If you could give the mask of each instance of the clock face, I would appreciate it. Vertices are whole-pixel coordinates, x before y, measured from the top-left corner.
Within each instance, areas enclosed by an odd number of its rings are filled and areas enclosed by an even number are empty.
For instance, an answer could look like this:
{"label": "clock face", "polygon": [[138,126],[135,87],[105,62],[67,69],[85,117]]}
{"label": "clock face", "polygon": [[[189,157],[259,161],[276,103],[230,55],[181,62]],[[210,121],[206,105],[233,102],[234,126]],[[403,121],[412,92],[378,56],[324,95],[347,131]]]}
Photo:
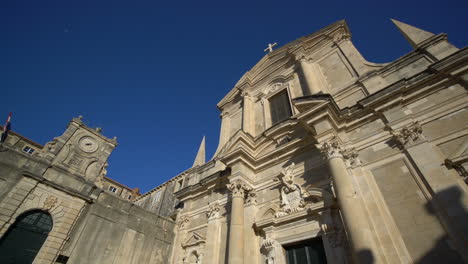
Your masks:
{"label": "clock face", "polygon": [[97,142],[92,138],[90,137],[84,137],[80,139],[79,144],[80,149],[84,151],[89,153],[93,152],[97,150],[98,146]]}

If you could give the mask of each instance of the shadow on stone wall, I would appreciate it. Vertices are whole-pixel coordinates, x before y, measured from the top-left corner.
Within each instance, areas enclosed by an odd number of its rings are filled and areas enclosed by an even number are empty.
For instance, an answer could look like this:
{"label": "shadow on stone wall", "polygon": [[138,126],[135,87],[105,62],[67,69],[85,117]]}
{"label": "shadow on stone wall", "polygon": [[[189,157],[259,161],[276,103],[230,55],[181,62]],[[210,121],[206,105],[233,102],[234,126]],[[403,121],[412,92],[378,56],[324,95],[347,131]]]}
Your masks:
{"label": "shadow on stone wall", "polygon": [[[466,230],[466,226],[468,222],[468,214],[461,201],[462,195],[460,189],[453,187],[449,188],[434,194],[432,201],[428,201],[425,206],[426,211],[430,214],[439,217],[440,222],[444,222],[436,212],[434,208],[443,201],[450,201],[450,208],[444,208],[451,214],[450,217],[452,221],[446,222],[446,228],[451,228],[462,241],[459,241],[459,246],[468,245],[466,238],[468,234]],[[439,238],[434,244],[431,250],[418,260],[414,262],[418,264],[439,263],[468,263],[463,261],[461,254],[456,249],[454,238],[449,237],[447,229],[445,235]],[[464,223],[461,227],[456,223]]]}

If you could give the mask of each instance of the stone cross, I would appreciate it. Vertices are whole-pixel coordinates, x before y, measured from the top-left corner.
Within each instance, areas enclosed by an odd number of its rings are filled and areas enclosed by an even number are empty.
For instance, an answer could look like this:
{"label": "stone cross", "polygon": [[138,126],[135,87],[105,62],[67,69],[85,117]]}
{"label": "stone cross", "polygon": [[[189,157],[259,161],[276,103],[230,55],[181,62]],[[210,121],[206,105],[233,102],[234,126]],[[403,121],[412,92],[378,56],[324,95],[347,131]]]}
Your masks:
{"label": "stone cross", "polygon": [[273,50],[273,47],[277,45],[276,41],[275,43],[271,44],[270,42],[268,45],[268,47],[263,51],[267,52],[267,50],[270,54]]}

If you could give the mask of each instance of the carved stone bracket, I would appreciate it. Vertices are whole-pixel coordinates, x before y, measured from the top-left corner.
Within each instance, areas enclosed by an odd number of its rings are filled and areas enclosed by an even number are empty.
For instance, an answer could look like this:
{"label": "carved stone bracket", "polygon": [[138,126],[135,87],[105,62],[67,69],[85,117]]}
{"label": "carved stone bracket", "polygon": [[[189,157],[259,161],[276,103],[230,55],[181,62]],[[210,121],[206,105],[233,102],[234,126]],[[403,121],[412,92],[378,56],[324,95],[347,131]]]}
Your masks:
{"label": "carved stone bracket", "polygon": [[397,131],[391,131],[391,133],[394,139],[397,143],[399,147],[403,149],[414,144],[423,140],[424,140],[424,137],[422,133],[422,128],[418,121],[412,124]]}
{"label": "carved stone bracket", "polygon": [[218,218],[221,207],[219,203],[217,201],[210,204],[207,213],[208,220],[212,220]]}
{"label": "carved stone bracket", "polygon": [[241,180],[239,179],[236,180],[229,184],[227,184],[227,188],[232,192],[232,196],[235,197],[240,197],[244,199],[245,198],[245,194],[251,190],[251,188],[247,186],[247,184]]}

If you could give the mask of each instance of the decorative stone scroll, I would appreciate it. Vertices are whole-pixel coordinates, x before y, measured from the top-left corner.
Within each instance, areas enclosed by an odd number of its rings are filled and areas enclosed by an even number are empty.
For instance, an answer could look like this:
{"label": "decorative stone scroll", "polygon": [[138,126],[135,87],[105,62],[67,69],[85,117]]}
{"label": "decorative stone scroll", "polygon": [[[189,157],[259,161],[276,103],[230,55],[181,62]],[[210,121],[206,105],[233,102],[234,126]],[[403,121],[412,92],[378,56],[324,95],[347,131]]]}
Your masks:
{"label": "decorative stone scroll", "polygon": [[422,128],[418,121],[412,124],[397,131],[391,131],[391,133],[394,139],[397,143],[400,148],[405,148],[425,138],[423,137],[422,132]]}
{"label": "decorative stone scroll", "polygon": [[206,212],[208,219],[208,220],[212,220],[218,218],[219,216],[220,211],[221,207],[219,203],[217,201],[210,204],[207,212]]}
{"label": "decorative stone scroll", "polygon": [[232,196],[235,197],[240,197],[244,199],[245,197],[246,192],[248,192],[252,189],[249,187],[248,187],[246,183],[239,179],[236,180],[229,184],[227,184],[227,188],[232,192]]}
{"label": "decorative stone scroll", "polygon": [[295,212],[299,211],[304,209],[305,205],[304,196],[303,192],[301,188],[298,184],[294,183],[294,177],[293,172],[295,164],[293,163],[287,167],[283,170],[278,178],[282,182],[283,186],[281,189],[281,211],[276,213],[275,212],[275,217],[279,217]]}

